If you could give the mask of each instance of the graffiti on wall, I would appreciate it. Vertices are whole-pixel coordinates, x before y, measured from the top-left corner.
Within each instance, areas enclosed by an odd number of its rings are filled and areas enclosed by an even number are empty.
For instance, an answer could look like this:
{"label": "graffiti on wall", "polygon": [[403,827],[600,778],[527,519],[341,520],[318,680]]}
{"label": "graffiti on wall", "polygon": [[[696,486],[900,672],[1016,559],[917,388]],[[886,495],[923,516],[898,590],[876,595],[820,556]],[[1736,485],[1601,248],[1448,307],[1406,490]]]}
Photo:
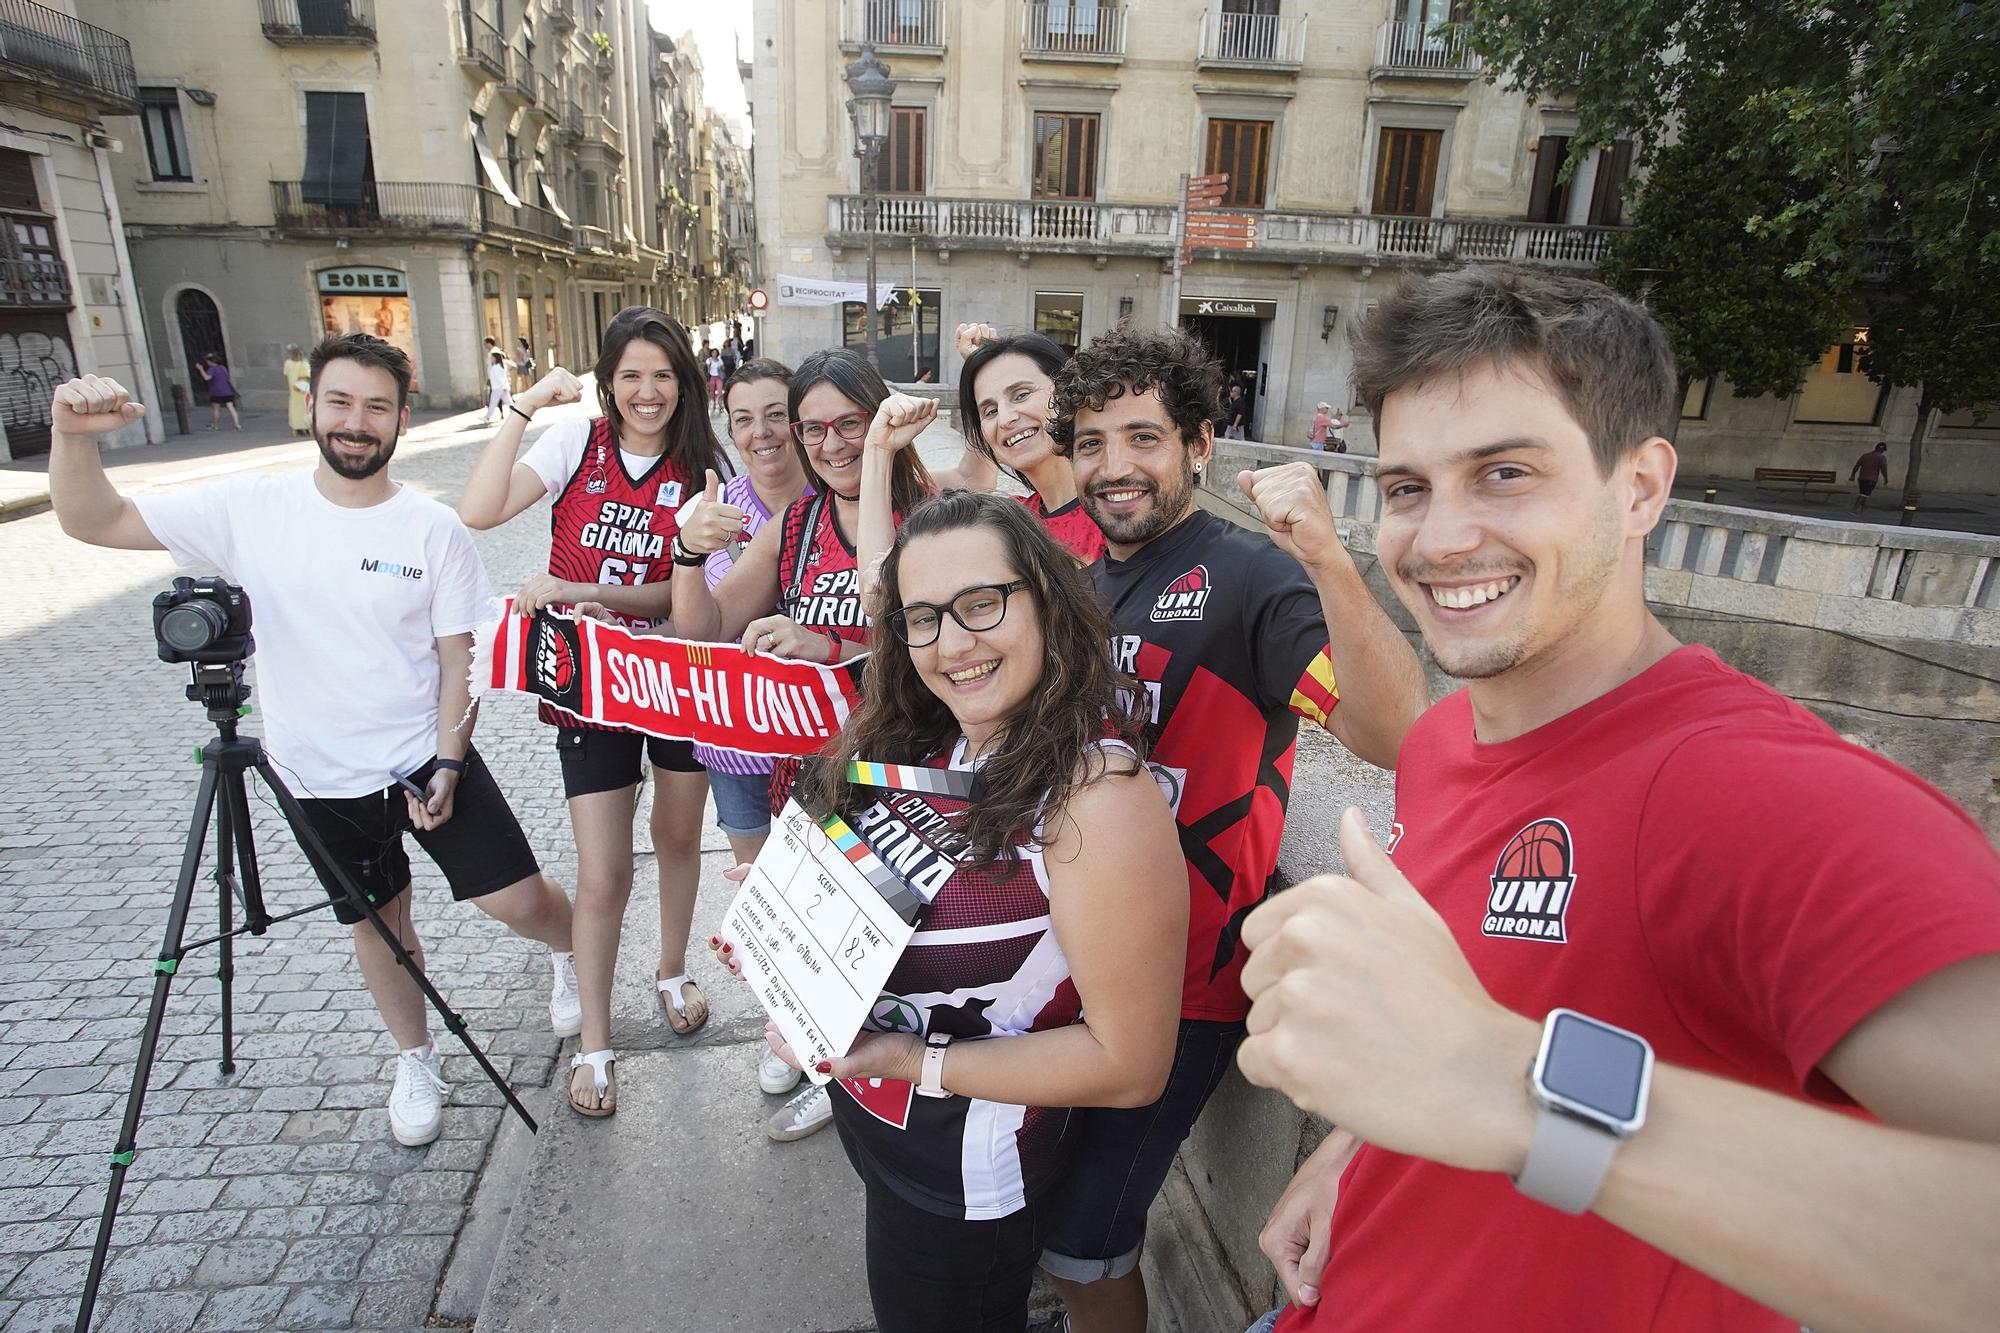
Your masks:
{"label": "graffiti on wall", "polygon": [[[8,320],[0,330],[0,424],[4,424],[11,453],[14,457],[46,452],[49,446],[51,396],[56,386],[78,374],[74,354],[61,317]],[[52,323],[56,328],[22,327],[22,325]]]}

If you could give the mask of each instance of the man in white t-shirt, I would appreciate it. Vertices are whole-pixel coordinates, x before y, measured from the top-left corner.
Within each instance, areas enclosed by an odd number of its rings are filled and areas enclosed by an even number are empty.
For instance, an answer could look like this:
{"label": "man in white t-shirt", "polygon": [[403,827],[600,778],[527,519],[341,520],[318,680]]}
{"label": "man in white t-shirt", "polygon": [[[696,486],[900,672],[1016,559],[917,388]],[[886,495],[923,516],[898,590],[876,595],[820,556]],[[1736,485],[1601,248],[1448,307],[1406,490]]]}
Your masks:
{"label": "man in white t-shirt", "polygon": [[[560,1036],[579,1031],[580,1011],[570,953],[570,905],[562,890],[543,874],[503,794],[471,744],[469,673],[474,629],[488,617],[491,588],[469,535],[449,508],[393,482],[385,470],[408,419],[409,360],[391,344],[363,333],[323,341],[310,355],[309,415],[322,459],[311,473],[258,474],[131,500],[119,494],[103,470],[94,441],[144,413],[114,380],[88,375],[59,386],[52,401],[51,500],[64,532],[87,543],[121,549],[166,549],[183,565],[213,567],[248,591],[255,616],[257,683],[267,723],[266,754],[293,789],[333,861],[355,881],[419,961],[424,957],[409,916],[410,867],[401,836],[409,830],[447,878],[454,894],[552,951],[551,1023]],[[438,1137],[446,1094],[421,991],[366,919],[335,888],[332,868],[313,859],[339,919],[352,927],[357,962],[400,1052],[388,1116],[397,1141],[415,1147]],[[420,801],[398,779],[426,793]]]}

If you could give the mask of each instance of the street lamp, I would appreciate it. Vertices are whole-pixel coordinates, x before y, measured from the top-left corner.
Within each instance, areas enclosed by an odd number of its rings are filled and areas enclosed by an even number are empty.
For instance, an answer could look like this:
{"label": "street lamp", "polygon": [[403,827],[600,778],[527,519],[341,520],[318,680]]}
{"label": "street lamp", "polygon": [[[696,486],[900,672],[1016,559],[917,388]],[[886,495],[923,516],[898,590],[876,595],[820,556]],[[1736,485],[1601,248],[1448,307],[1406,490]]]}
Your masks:
{"label": "street lamp", "polygon": [[876,288],[877,239],[879,212],[879,164],[888,139],[891,101],[896,84],[871,44],[863,46],[857,59],[845,66],[845,75],[850,95],[848,106],[856,156],[860,161],[867,223],[866,318],[866,343],[869,360],[879,369]]}

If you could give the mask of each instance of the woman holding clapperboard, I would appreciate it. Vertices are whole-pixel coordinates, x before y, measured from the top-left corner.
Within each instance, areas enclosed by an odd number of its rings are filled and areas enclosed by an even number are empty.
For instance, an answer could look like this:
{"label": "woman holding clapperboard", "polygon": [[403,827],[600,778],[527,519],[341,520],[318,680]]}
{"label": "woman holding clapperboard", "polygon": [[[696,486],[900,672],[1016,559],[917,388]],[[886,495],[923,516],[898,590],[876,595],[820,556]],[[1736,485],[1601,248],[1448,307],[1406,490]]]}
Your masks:
{"label": "woman holding clapperboard", "polygon": [[[891,485],[895,513],[906,512],[940,487],[986,489],[998,478],[993,463],[968,450],[957,469],[930,474],[910,445],[936,415],[935,402],[891,394],[876,370],[858,350],[842,349],[813,353],[793,372],[788,393],[791,430],[813,488],[757,533],[712,591],[701,573],[706,556],[738,538],[746,520],[742,507],[721,502],[716,478],[708,478],[707,493],[680,533],[675,549],[675,633],[686,640],[740,640],[749,651],[830,664],[867,651],[870,621],[861,596],[855,544],[859,533],[864,440],[896,437]],[[830,1124],[831,1105],[823,1088],[808,1086],[770,1118],[766,1133],[782,1142],[802,1138]],[[782,808],[798,764],[780,761],[773,772],[770,809]],[[771,1092],[785,1092],[796,1080],[773,1060],[760,1069],[760,1086]]]}
{"label": "woman holding clapperboard", "polygon": [[[1022,504],[998,496],[948,493],[910,511],[881,569],[882,605],[860,707],[799,784],[802,799],[840,814],[885,859],[912,866],[911,839],[950,864],[948,878],[904,876],[929,905],[868,1023],[847,1054],[816,1067],[838,1081],[834,1120],[866,1191],[866,1270],[881,1333],[1021,1330],[1045,1224],[1037,1201],[1066,1165],[1068,1107],[1146,1105],[1164,1086],[1175,1041],[1187,904],[1171,812],[1141,760],[1133,690],[1102,649],[1111,631],[1088,576]],[[734,941],[711,940],[733,972]],[[773,1051],[792,1059],[773,1025],[766,1028]]]}
{"label": "woman holding clapperboard", "polygon": [[[557,367],[515,400],[475,467],[458,511],[468,527],[486,530],[514,517],[546,495],[553,499],[549,570],[526,583],[515,598],[518,613],[597,602],[628,627],[645,628],[666,618],[673,606],[669,546],[692,480],[729,468],[707,420],[703,381],[685,329],[657,309],[635,307],[619,312],[606,331],[594,372],[602,416],[558,422],[516,462],[516,453],[530,418],[542,408],[581,401],[577,377]],[[610,1042],[610,995],[622,922],[634,875],[632,840],[636,788],[649,757],[656,777],[651,830],[660,877],[661,961],[656,974],[660,1002],[675,1033],[692,1033],[708,1019],[708,1004],[686,972],[685,954],[698,882],[700,827],[706,801],[706,776],[689,743],[576,720],[543,704],[541,717],[554,725],[578,856],[575,916],[575,982],[582,1008],[580,1051],[572,1062],[571,1105],[586,1117],[610,1115],[616,1102]]]}

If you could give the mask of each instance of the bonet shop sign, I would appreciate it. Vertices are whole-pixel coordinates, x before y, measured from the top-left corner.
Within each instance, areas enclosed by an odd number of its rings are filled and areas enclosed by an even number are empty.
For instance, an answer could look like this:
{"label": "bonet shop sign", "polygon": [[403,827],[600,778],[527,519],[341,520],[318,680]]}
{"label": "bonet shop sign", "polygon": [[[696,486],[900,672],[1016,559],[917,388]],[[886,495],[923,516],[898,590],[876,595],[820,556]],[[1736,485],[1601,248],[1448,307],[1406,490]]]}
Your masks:
{"label": "bonet shop sign", "polygon": [[338,295],[351,294],[407,295],[406,277],[401,271],[380,268],[349,267],[320,270],[317,275],[317,291],[324,295]]}

